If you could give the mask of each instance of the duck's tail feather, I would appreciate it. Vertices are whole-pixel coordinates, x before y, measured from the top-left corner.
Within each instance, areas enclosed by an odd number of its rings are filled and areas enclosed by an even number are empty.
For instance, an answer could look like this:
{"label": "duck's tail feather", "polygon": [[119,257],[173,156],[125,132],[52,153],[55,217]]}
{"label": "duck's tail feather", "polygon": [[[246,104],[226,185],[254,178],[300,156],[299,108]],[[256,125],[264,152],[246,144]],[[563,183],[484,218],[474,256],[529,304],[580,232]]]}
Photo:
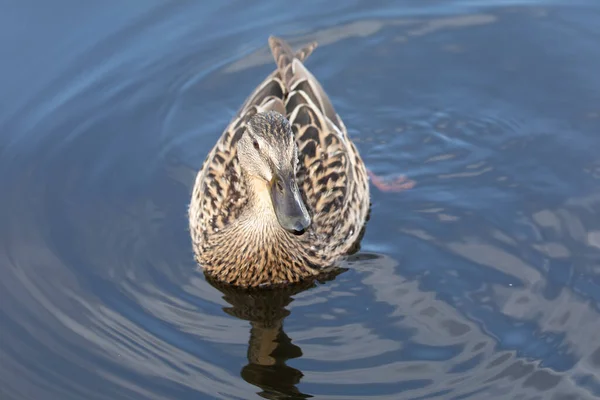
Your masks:
{"label": "duck's tail feather", "polygon": [[307,44],[296,52],[294,56],[303,62],[310,56],[313,51],[317,48],[318,44],[315,40],[312,42]]}
{"label": "duck's tail feather", "polygon": [[296,52],[294,52],[287,42],[280,38],[273,36],[269,36],[269,44],[273,56],[278,68],[278,70],[286,86],[289,87],[289,83],[293,76],[292,65],[295,58],[302,62],[306,60],[318,45],[316,41],[309,43]]}

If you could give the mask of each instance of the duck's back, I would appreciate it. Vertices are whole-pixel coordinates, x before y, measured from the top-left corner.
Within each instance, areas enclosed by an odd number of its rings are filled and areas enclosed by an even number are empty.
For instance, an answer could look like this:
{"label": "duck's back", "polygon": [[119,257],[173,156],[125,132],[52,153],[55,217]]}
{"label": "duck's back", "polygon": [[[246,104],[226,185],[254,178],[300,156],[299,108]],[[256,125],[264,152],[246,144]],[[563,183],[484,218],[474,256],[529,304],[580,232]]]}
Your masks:
{"label": "duck's back", "polygon": [[330,259],[347,253],[357,241],[367,218],[369,206],[369,194],[368,179],[365,166],[355,146],[349,139],[344,125],[318,81],[302,63],[317,46],[314,42],[294,53],[287,43],[272,36],[268,41],[278,67],[249,96],[207,158],[196,182],[197,196],[204,197],[204,207],[197,211],[197,220],[204,230],[221,229],[244,207],[246,193],[239,181],[241,170],[235,154],[236,143],[245,130],[247,120],[258,112],[276,111],[284,115],[290,122],[297,141],[299,162],[297,179],[302,195],[312,217],[312,223],[308,233],[297,238],[305,246]]}

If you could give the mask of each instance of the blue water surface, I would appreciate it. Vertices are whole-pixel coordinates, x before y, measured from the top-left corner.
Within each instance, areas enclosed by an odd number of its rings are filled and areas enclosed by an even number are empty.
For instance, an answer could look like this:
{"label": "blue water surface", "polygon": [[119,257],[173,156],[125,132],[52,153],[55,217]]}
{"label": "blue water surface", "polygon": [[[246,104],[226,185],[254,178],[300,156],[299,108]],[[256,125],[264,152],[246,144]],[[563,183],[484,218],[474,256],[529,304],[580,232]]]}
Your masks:
{"label": "blue water surface", "polygon": [[[239,399],[586,399],[600,398],[600,3],[594,0],[568,1],[467,0],[459,1],[169,1],[147,0],[88,2],[74,1],[8,1],[0,3],[0,398],[4,400]],[[397,193],[372,188],[372,211],[360,252],[347,262],[348,272],[306,290],[270,292],[251,296],[212,285],[196,267],[192,256],[186,215],[193,179],[204,158],[247,95],[275,67],[266,42],[270,34],[282,36],[296,47],[315,39],[320,45],[305,63],[328,92],[370,170],[388,180],[403,174],[416,182],[415,188]]]}

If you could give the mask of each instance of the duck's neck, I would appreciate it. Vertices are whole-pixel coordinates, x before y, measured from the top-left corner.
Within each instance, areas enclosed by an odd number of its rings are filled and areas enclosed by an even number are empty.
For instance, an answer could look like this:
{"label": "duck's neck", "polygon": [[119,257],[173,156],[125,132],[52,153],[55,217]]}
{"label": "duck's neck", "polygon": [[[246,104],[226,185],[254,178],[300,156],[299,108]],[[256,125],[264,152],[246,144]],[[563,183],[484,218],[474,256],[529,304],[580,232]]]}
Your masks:
{"label": "duck's neck", "polygon": [[275,234],[281,228],[279,224],[274,210],[269,185],[263,180],[253,176],[245,175],[246,184],[248,199],[247,211],[245,217],[245,222],[252,225],[254,229],[266,231],[265,233]]}
{"label": "duck's neck", "polygon": [[271,199],[270,189],[264,181],[250,177],[244,177],[248,201],[242,214],[227,228],[212,236],[207,248],[209,249],[204,258],[204,264],[213,269],[215,274],[222,279],[234,284],[255,286],[264,283],[274,283],[295,282],[306,276],[316,275],[319,271],[309,263],[301,240],[284,230],[278,222]]}

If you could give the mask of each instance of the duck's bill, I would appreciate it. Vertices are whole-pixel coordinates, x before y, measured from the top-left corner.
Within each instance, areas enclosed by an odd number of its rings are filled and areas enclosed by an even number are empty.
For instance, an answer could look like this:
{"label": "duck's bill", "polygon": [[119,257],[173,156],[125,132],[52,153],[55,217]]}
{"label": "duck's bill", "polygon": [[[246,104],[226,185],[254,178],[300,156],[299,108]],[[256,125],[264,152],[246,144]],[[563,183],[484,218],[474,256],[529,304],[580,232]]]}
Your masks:
{"label": "duck's bill", "polygon": [[286,230],[295,234],[302,234],[309,227],[311,220],[294,178],[284,179],[277,177],[271,183],[271,196],[275,212],[280,225]]}

